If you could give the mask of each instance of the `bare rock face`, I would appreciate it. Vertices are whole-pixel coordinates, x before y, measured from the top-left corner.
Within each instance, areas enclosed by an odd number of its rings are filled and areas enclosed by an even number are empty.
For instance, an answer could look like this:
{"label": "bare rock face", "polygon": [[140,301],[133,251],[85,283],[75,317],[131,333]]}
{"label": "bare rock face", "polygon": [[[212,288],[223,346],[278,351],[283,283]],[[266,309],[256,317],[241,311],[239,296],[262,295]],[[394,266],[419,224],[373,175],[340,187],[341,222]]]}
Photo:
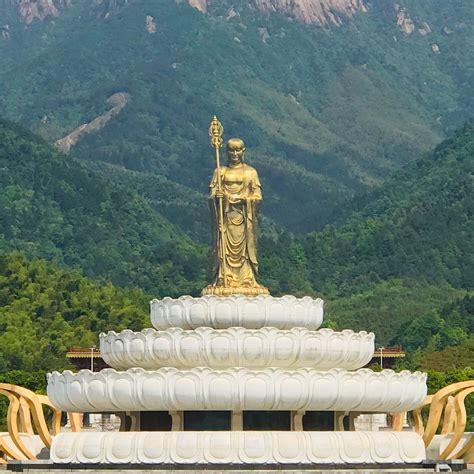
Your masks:
{"label": "bare rock face", "polygon": [[431,28],[428,23],[424,22],[422,22],[422,23],[418,30],[419,34],[420,34],[423,36],[425,36],[431,33],[432,32]]}
{"label": "bare rock face", "polygon": [[152,34],[156,32],[156,26],[155,19],[153,16],[149,15],[147,15],[145,21],[145,26],[148,33]]}
{"label": "bare rock face", "polygon": [[[291,16],[304,23],[323,25],[334,24],[339,25],[344,17],[350,17],[359,12],[367,11],[366,0],[248,0],[248,5],[262,12],[280,12]],[[19,13],[24,22],[29,24],[36,20],[42,21],[49,17],[56,17],[74,1],[83,3],[91,15],[101,18],[105,18],[128,5],[134,0],[12,0],[16,5]],[[207,13],[209,5],[218,4],[220,0],[185,0],[191,6],[203,13]],[[235,16],[237,13],[233,8],[229,11]],[[175,0],[178,4],[183,0]]]}
{"label": "bare rock face", "polygon": [[122,109],[126,106],[130,99],[130,95],[128,93],[120,92],[114,94],[106,100],[111,107],[110,109],[90,122],[82,124],[66,136],[56,141],[55,144],[58,148],[64,152],[68,153],[72,147],[76,144],[81,137],[87,134],[101,130],[106,124],[120,113]]}
{"label": "bare rock face", "polygon": [[363,0],[266,0],[252,0],[256,8],[262,11],[277,11],[291,15],[303,22],[309,24],[313,24],[326,25],[331,23],[337,25],[341,23],[341,18],[338,14],[350,17],[359,11],[363,12],[368,11]]}
{"label": "bare rock face", "polygon": [[106,19],[112,14],[120,10],[129,4],[134,0],[88,0],[91,4],[90,10],[91,14],[100,18]]}
{"label": "bare rock face", "polygon": [[87,14],[101,18],[105,18],[126,6],[134,0],[11,0],[16,7],[20,16],[25,23],[29,24],[36,20],[42,21],[48,18],[57,17],[74,2],[82,4]]}
{"label": "bare rock face", "polygon": [[[340,25],[343,17],[350,17],[359,12],[366,12],[367,8],[364,0],[249,0],[249,5],[262,12],[280,12],[294,17],[304,23],[322,25],[333,24]],[[208,5],[214,2],[217,4],[218,0],[188,0],[189,4],[204,13],[208,11]]]}
{"label": "bare rock face", "polygon": [[3,41],[4,40],[9,40],[10,38],[10,28],[9,24],[7,24],[0,27],[0,35]]}
{"label": "bare rock face", "polygon": [[406,8],[404,8],[397,4],[395,4],[395,8],[397,13],[397,25],[401,31],[402,31],[406,34],[412,34],[415,29],[415,26],[413,21],[410,17],[408,12]]}
{"label": "bare rock face", "polygon": [[188,0],[190,5],[195,8],[202,12],[202,13],[206,13],[207,11],[207,5],[209,0]]}
{"label": "bare rock face", "polygon": [[265,27],[261,27],[257,29],[260,37],[263,42],[264,43],[266,44],[268,39],[270,38],[270,35],[267,28]]}
{"label": "bare rock face", "polygon": [[72,0],[15,0],[20,16],[25,23],[29,24],[36,20],[42,21],[49,17],[56,17],[60,15],[60,11],[70,6]]}
{"label": "bare rock face", "polygon": [[231,7],[228,11],[227,13],[226,20],[228,21],[234,18],[239,17],[239,16],[238,12],[233,8],[235,7]]}

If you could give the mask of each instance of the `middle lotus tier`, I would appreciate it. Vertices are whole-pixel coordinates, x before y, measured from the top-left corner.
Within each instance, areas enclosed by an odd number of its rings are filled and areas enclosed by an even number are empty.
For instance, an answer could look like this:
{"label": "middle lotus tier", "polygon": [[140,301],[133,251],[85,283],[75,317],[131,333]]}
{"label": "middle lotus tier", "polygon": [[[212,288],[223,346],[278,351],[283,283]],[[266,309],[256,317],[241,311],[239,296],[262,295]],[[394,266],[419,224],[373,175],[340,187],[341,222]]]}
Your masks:
{"label": "middle lotus tier", "polygon": [[117,370],[124,370],[136,367],[153,370],[162,367],[190,368],[197,367],[227,368],[234,367],[260,368],[271,367],[298,368],[305,367],[323,369],[339,368],[351,370],[361,368],[372,359],[374,351],[374,334],[365,332],[356,333],[351,330],[336,332],[330,329],[324,329],[313,331],[302,328],[294,328],[290,330],[281,330],[270,327],[254,330],[237,327],[220,330],[204,327],[193,330],[186,330],[175,328],[159,331],[152,329],[146,329],[140,332],[125,330],[120,333],[111,332],[100,335],[100,348],[102,356],[106,363]]}
{"label": "middle lotus tier", "polygon": [[405,371],[398,373],[388,369],[378,373],[363,368],[355,372],[335,369],[325,372],[312,369],[300,369],[293,371],[278,369],[266,369],[257,371],[241,368],[214,370],[207,368],[198,368],[186,371],[169,368],[163,368],[155,371],[146,371],[142,369],[131,369],[125,372],[118,372],[112,369],[105,369],[98,373],[83,370],[76,374],[66,371],[61,374],[57,372],[48,375],[47,393],[54,406],[64,411],[75,412],[171,411],[182,410],[269,410],[356,411],[388,413],[412,410],[421,404],[427,393],[426,374],[418,372],[412,373]]}

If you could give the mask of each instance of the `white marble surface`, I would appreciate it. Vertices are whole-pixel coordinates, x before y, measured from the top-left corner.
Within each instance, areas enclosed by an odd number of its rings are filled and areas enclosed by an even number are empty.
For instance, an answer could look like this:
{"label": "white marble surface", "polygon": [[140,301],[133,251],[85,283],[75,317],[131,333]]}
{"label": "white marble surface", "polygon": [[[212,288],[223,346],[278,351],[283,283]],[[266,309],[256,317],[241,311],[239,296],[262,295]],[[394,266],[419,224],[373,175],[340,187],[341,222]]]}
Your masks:
{"label": "white marble surface", "polygon": [[350,372],[340,369],[325,371],[310,369],[287,370],[275,368],[254,371],[243,368],[216,370],[208,368],[197,368],[189,370],[180,370],[173,368],[164,368],[157,370],[131,369],[125,372],[107,369],[94,373],[86,369],[75,374],[70,371],[48,374],[48,396],[55,406],[64,411],[79,412],[175,410],[341,410],[383,412],[397,412],[411,410],[420,405],[427,393],[426,374],[418,372],[412,373],[405,371],[398,373],[388,369],[378,373],[366,369]]}
{"label": "white marble surface", "polygon": [[[48,457],[49,450],[46,447],[38,435],[27,433],[19,433],[19,436],[24,445],[30,452],[36,456],[40,456],[43,459]],[[24,457],[24,456],[18,449],[8,432],[0,432],[0,437],[5,445],[20,459]]]}
{"label": "white marble surface", "polygon": [[[447,434],[439,434],[435,435],[428,447],[426,449],[427,459],[431,460],[435,460],[439,459],[440,454],[444,451],[451,441],[453,436],[452,432]],[[474,438],[474,433],[470,432],[465,432],[454,449],[452,454],[459,452],[464,446]],[[471,451],[464,456],[464,461],[470,464],[472,457],[472,447]]]}
{"label": "white marble surface", "polygon": [[420,463],[425,457],[425,451],[422,439],[414,432],[273,432],[140,432],[118,433],[62,433],[54,438],[51,453],[51,460],[56,463],[139,463],[190,464],[219,464],[238,465],[259,464],[263,465],[282,464],[333,464],[392,463]]}
{"label": "white marble surface", "polygon": [[275,328],[264,328],[257,330],[234,328],[219,330],[204,327],[193,330],[186,330],[175,328],[159,331],[152,329],[146,329],[140,332],[125,330],[120,333],[111,332],[100,335],[100,350],[105,363],[118,370],[124,370],[136,367],[152,370],[162,367],[190,368],[197,367],[228,368],[232,367],[263,368],[269,367],[298,368],[305,367],[323,369],[339,368],[351,370],[361,368],[370,361],[374,352],[374,334],[363,332],[356,333],[350,330],[336,332],[330,329],[322,329],[315,331],[299,328],[288,330],[279,330]]}
{"label": "white marble surface", "polygon": [[289,295],[278,298],[267,295],[248,297],[239,295],[229,297],[207,296],[196,298],[189,296],[183,296],[177,299],[167,298],[151,301],[151,323],[157,329],[165,329],[175,327],[186,329],[195,329],[199,327],[211,327],[217,329],[226,329],[232,327],[242,327],[250,329],[258,329],[264,327],[274,327],[280,329],[290,329],[294,327],[302,327],[313,330],[318,329],[323,321],[323,300],[308,297],[298,298]]}

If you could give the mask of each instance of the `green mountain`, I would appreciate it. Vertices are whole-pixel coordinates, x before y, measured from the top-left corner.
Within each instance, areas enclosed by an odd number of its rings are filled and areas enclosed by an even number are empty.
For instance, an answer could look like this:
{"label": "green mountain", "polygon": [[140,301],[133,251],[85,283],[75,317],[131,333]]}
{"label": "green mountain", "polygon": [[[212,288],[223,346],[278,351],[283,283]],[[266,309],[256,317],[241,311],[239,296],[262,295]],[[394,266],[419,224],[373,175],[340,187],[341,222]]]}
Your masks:
{"label": "green mountain", "polygon": [[[105,179],[115,168],[108,165],[97,166],[97,171],[57,151],[38,137],[9,122],[0,123],[0,372],[15,370],[44,370],[67,365],[64,355],[69,345],[89,346],[97,342],[97,333],[106,329],[139,328],[148,325],[147,304],[150,296],[196,294],[206,281],[205,272],[208,260],[203,249],[185,236],[154,210],[148,200]],[[374,330],[379,345],[402,344],[411,355],[404,363],[409,368],[433,368],[440,357],[459,377],[472,349],[473,293],[472,270],[474,222],[473,218],[474,124],[467,125],[422,158],[407,165],[370,196],[365,196],[353,205],[353,212],[344,224],[303,236],[280,235],[277,239],[264,238],[260,249],[261,279],[277,295],[286,293],[320,295],[326,300],[326,324],[336,329]],[[108,280],[130,288],[121,288],[102,281]],[[53,264],[36,257],[54,260]]]}
{"label": "green mountain", "polygon": [[[166,0],[53,0],[0,0],[0,57],[0,115],[31,128],[52,142],[77,132],[64,142],[81,159],[111,163],[144,175],[149,182],[156,175],[161,195],[180,193],[179,210],[192,210],[193,220],[182,218],[181,212],[170,212],[168,218],[196,238],[204,233],[192,223],[207,220],[207,209],[195,205],[197,195],[204,196],[213,166],[213,159],[206,134],[211,116],[216,112],[224,124],[227,136],[242,135],[248,143],[248,160],[260,170],[266,199],[263,210],[270,223],[294,232],[321,229],[355,193],[375,188],[394,171],[432,147],[472,114],[472,55],[468,54],[473,41],[471,1],[380,0],[351,2],[324,0],[286,2],[243,0],[185,0],[178,2]],[[116,172],[115,177],[149,196],[150,187],[139,186],[140,178]],[[82,124],[90,124],[87,134],[77,130]]]}
{"label": "green mountain", "polygon": [[[402,330],[418,317],[443,319],[440,313],[445,306],[465,296],[473,288],[474,228],[473,220],[474,124],[468,124],[450,139],[442,143],[431,153],[407,165],[370,196],[365,196],[353,206],[353,212],[344,224],[328,226],[321,232],[298,236],[286,234],[261,239],[260,250],[261,281],[268,286],[273,294],[320,295],[327,301],[328,324],[338,327],[375,331],[379,344],[404,343]],[[118,186],[112,176],[116,168],[108,165],[95,166],[96,170],[60,153],[37,137],[9,123],[0,122],[0,250],[21,250],[30,258],[46,258],[60,264],[81,268],[86,276],[100,277],[122,286],[137,286],[156,296],[195,294],[205,285],[209,260],[205,250],[180,232],[153,208],[159,208],[159,193],[150,201],[126,187]],[[419,346],[412,344],[414,350],[429,343],[429,336]],[[136,179],[132,172],[123,172],[130,180]],[[454,333],[449,340],[457,340]],[[172,198],[166,205],[173,206]]]}
{"label": "green mountain", "polygon": [[409,164],[384,183],[381,189],[362,200],[367,203],[352,215],[343,226],[330,226],[320,233],[311,234],[301,240],[307,259],[310,281],[316,289],[327,292],[334,288],[340,294],[364,288],[368,284],[394,277],[405,277],[438,284],[446,282],[457,288],[474,288],[474,282],[474,160],[474,123],[470,123],[421,159]]}
{"label": "green mountain", "polygon": [[354,205],[354,211],[343,225],[327,226],[323,231],[298,237],[283,236],[276,242],[264,238],[261,251],[263,280],[274,292],[319,293],[328,301],[327,313],[335,327],[374,330],[380,344],[405,342],[400,329],[419,315],[429,320],[446,305],[472,291],[474,284],[474,180],[474,124],[470,123],[430,153],[407,165],[375,192]]}
{"label": "green mountain", "polygon": [[[69,347],[90,347],[97,344],[97,334],[102,331],[130,328],[136,331],[149,325],[147,304],[149,297],[139,290],[120,289],[110,284],[102,285],[83,277],[80,273],[38,260],[29,261],[19,253],[1,253],[0,258],[0,382],[12,383],[45,393],[46,371],[70,367],[64,356]],[[429,387],[431,393],[450,383],[473,378],[473,369],[465,366],[472,365],[472,328],[473,298],[466,297],[445,308],[442,314],[443,335],[459,331],[461,326],[471,332],[469,339],[464,335],[461,344],[447,347],[441,352],[433,352],[422,358],[416,353],[416,359],[409,368],[429,369]],[[0,428],[7,429],[1,422],[5,419],[7,400],[3,397],[0,401]],[[426,294],[418,293],[418,300],[425,298]],[[409,328],[411,335],[416,335],[413,326]]]}
{"label": "green mountain", "polygon": [[145,199],[130,189],[110,184],[106,178],[95,174],[80,163],[62,154],[36,136],[8,122],[0,121],[0,250],[20,250],[30,257],[40,257],[73,267],[80,267],[87,276],[101,277],[120,285],[137,286],[148,290],[156,296],[173,295],[196,292],[205,285],[206,260],[205,252],[154,210]]}

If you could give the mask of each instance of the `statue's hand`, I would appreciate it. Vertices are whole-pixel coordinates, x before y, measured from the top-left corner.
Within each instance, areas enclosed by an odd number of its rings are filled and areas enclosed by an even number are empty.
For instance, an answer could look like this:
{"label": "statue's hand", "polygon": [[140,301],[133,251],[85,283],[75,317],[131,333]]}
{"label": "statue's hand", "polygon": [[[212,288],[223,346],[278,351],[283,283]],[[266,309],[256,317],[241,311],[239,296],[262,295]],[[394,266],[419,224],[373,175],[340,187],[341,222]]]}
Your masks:
{"label": "statue's hand", "polygon": [[228,198],[230,203],[233,204],[239,204],[243,202],[243,199],[237,194],[231,194]]}
{"label": "statue's hand", "polygon": [[217,199],[223,199],[224,197],[224,192],[221,190],[216,190],[215,195]]}

